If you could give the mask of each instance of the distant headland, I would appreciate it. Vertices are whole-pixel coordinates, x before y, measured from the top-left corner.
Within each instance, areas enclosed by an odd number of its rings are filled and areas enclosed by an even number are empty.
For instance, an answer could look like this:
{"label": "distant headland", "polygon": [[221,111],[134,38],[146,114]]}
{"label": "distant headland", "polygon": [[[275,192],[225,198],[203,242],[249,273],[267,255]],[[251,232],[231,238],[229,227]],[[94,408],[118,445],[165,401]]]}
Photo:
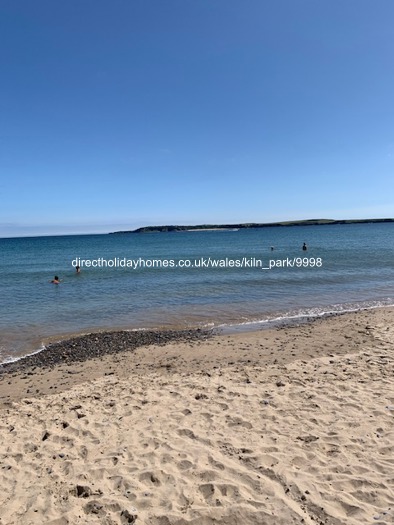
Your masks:
{"label": "distant headland", "polygon": [[342,220],[324,219],[314,219],[265,223],[253,223],[231,224],[214,225],[210,224],[196,225],[177,225],[149,226],[143,227],[133,230],[112,232],[109,234],[143,233],[164,232],[204,231],[229,230],[231,231],[243,229],[258,228],[279,227],[290,226],[305,226],[328,225],[375,223],[387,223],[394,222],[394,218],[382,218],[378,219],[346,219]]}

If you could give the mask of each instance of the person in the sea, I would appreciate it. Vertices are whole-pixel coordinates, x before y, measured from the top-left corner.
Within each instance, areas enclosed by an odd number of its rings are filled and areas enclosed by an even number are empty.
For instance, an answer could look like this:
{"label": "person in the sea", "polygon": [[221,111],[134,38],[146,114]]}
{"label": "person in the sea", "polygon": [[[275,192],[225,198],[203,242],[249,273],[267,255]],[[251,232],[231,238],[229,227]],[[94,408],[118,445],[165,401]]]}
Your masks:
{"label": "person in the sea", "polygon": [[302,248],[303,251],[307,251],[307,246],[305,242],[304,241]]}
{"label": "person in the sea", "polygon": [[59,284],[60,282],[60,280],[58,276],[56,275],[55,275],[53,280],[51,280],[51,283],[55,284]]}
{"label": "person in the sea", "polygon": [[79,274],[80,272],[80,266],[76,266],[75,269],[76,267],[76,273]]}

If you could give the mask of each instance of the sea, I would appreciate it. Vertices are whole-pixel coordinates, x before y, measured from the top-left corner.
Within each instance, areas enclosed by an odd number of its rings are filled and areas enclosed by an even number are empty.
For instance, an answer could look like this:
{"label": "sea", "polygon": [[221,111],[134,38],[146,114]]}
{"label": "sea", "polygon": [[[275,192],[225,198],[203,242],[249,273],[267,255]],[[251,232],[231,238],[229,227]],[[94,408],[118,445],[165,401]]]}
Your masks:
{"label": "sea", "polygon": [[[10,362],[39,351],[49,343],[75,335],[105,330],[139,329],[215,328],[222,331],[254,330],[331,314],[394,305],[394,223],[369,223],[308,226],[289,226],[249,229],[60,236],[0,239],[0,363]],[[51,283],[55,275],[59,276],[60,284]],[[301,249],[305,242],[308,250]]]}

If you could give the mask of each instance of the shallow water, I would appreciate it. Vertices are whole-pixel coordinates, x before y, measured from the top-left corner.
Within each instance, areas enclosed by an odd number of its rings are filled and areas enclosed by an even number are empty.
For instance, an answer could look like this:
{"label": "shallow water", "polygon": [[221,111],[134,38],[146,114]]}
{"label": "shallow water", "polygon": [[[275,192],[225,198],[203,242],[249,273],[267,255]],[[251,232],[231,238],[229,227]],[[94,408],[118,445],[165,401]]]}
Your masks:
{"label": "shallow water", "polygon": [[[268,320],[278,320],[309,316],[319,316],[325,313],[394,304],[394,223],[281,227],[232,231],[220,231],[71,236],[0,239],[0,271],[1,289],[0,318],[0,361],[13,359],[39,349],[44,342],[72,334],[107,328],[136,328],[210,326],[265,326]],[[78,258],[86,260],[131,260],[140,267],[84,267],[78,276],[71,262]],[[189,260],[195,268],[165,267],[146,267],[154,259],[158,261],[172,261],[175,266],[182,260]],[[63,280],[59,286],[49,283],[56,273]],[[209,258],[217,263],[219,267],[204,266]],[[231,266],[231,261],[243,261],[243,266]],[[301,251],[302,242],[307,242],[308,252]]]}

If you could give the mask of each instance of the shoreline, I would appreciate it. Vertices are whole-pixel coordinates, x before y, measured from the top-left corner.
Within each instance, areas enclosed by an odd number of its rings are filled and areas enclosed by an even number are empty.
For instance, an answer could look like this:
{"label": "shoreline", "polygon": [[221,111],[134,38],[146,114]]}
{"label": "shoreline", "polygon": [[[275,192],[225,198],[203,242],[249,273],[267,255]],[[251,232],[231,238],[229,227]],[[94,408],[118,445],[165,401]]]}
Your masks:
{"label": "shoreline", "polygon": [[62,360],[43,366],[35,365],[18,370],[11,367],[0,376],[0,456],[3,490],[0,496],[0,522],[9,525],[17,523],[64,525],[70,524],[203,525],[294,525],[298,524],[355,525],[374,523],[388,525],[394,520],[392,443],[394,438],[394,308],[382,308],[332,316],[301,325],[232,334],[201,334],[165,341],[151,340],[149,345],[117,350],[115,338],[109,337],[107,353],[82,360]]}
{"label": "shoreline", "polygon": [[[21,361],[29,360],[35,356],[50,349],[59,350],[62,346],[66,347],[75,343],[75,339],[81,340],[86,339],[86,341],[95,336],[99,338],[112,335],[116,338],[118,334],[125,334],[125,340],[129,339],[128,333],[148,333],[153,338],[162,334],[165,339],[170,333],[172,337],[176,337],[175,333],[179,333],[179,337],[182,337],[182,333],[191,332],[200,332],[230,335],[241,333],[257,332],[312,323],[316,321],[363,311],[371,311],[378,309],[394,308],[394,304],[383,304],[379,300],[376,305],[362,306],[348,306],[344,309],[336,310],[332,309],[324,310],[317,307],[291,315],[281,315],[277,313],[263,319],[259,318],[245,321],[231,321],[224,323],[219,321],[210,323],[206,322],[197,322],[193,324],[178,324],[172,323],[167,326],[162,325],[145,327],[135,327],[119,326],[115,328],[108,327],[85,329],[80,331],[76,330],[72,332],[49,335],[42,339],[38,348],[32,349],[25,354],[14,357],[8,356],[5,361],[0,362],[0,376],[3,369]],[[140,340],[143,341],[143,335]]]}
{"label": "shoreline", "polygon": [[[362,326],[362,318],[368,327],[369,319],[386,314],[394,317],[394,307],[381,307],[342,313],[331,313],[323,316],[309,317],[302,321],[297,320],[276,326],[235,331],[228,333],[224,330],[211,329],[161,330],[124,330],[93,332],[55,341],[37,352],[12,362],[0,363],[0,407],[14,399],[48,394],[54,391],[65,390],[90,378],[97,378],[116,373],[124,378],[126,368],[131,372],[157,368],[172,370],[184,361],[195,370],[200,370],[200,365],[192,365],[201,360],[201,366],[212,366],[212,359],[231,363],[238,362],[239,352],[233,350],[239,345],[249,349],[258,344],[257,350],[249,353],[249,361],[257,364],[263,361],[271,365],[291,362],[301,358],[313,359],[330,353],[342,355],[344,349],[349,350],[349,340],[353,340],[351,348],[357,349],[364,339],[372,337],[371,333]],[[331,325],[335,326],[337,321],[351,334],[333,340],[327,331]],[[295,351],[295,339],[301,349]],[[353,334],[353,322],[358,327]],[[307,345],[312,343],[312,347],[305,352]],[[41,377],[47,377],[46,386]],[[213,348],[213,358],[208,357]],[[191,352],[197,352],[194,360]],[[13,389],[8,388],[12,383]]]}

